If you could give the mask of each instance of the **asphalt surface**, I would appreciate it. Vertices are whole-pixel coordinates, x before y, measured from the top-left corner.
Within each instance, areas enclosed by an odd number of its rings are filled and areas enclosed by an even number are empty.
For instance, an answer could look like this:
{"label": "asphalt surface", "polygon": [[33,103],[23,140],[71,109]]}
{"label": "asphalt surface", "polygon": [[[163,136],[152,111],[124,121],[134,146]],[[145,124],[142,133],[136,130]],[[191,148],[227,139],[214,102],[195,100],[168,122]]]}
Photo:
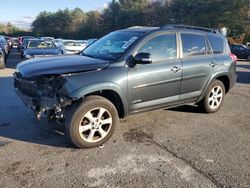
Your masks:
{"label": "asphalt surface", "polygon": [[42,122],[37,122],[32,111],[26,108],[15,94],[13,87],[13,74],[16,65],[20,60],[17,50],[13,49],[8,60],[6,70],[0,70],[0,187],[96,187],[175,187],[250,187],[250,62],[239,61],[237,69],[239,81],[226,97],[222,109],[214,114],[207,114],[199,113],[196,107],[191,105],[165,110],[158,110],[128,117],[121,121],[118,128],[113,136],[104,146],[90,149],[75,149],[60,131],[60,127],[52,123]]}

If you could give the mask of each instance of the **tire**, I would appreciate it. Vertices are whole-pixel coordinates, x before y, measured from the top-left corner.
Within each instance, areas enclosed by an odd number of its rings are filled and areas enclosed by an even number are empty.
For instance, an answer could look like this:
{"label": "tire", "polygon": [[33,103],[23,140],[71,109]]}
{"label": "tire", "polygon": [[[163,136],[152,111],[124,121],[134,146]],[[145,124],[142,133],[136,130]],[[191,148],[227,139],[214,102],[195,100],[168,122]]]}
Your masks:
{"label": "tire", "polygon": [[1,57],[0,55],[0,69],[5,69],[5,58],[3,54]]}
{"label": "tire", "polygon": [[250,55],[247,56],[247,61],[249,61],[250,63]]}
{"label": "tire", "polygon": [[118,119],[118,113],[114,105],[110,101],[105,98],[98,96],[88,96],[79,104],[72,105],[74,106],[66,112],[65,131],[67,137],[73,144],[79,148],[90,148],[102,145],[111,137],[114,132],[117,125]]}
{"label": "tire", "polygon": [[217,80],[216,80],[212,82],[212,83],[209,87],[206,95],[203,100],[198,103],[198,105],[201,110],[202,111],[208,113],[213,113],[218,111],[221,107],[222,106],[225,95],[225,87],[224,85],[221,81]]}

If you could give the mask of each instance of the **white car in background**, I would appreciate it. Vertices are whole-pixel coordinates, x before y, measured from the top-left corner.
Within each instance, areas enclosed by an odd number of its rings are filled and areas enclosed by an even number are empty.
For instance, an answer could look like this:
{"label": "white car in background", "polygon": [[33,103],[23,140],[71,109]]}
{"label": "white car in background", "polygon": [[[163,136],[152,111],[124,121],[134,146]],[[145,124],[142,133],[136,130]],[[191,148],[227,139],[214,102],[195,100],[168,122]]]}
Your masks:
{"label": "white car in background", "polygon": [[87,42],[83,40],[63,40],[63,44],[62,49],[64,54],[76,54],[85,49],[87,45]]}
{"label": "white car in background", "polygon": [[59,48],[62,48],[63,44],[63,39],[59,38],[58,39],[54,39],[53,41],[55,45]]}

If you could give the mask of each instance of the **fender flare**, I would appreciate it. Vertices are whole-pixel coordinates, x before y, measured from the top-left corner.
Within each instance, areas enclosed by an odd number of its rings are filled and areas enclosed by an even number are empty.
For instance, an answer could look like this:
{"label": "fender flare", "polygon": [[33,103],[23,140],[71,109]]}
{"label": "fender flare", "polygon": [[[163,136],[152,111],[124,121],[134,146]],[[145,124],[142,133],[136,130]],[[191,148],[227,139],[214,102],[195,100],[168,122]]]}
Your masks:
{"label": "fender flare", "polygon": [[100,91],[105,90],[110,90],[118,94],[123,104],[125,115],[129,114],[128,113],[128,104],[126,95],[124,91],[116,84],[112,82],[104,82],[100,83],[94,83],[87,85],[86,85],[82,87],[77,89],[69,94],[70,97],[77,100],[81,98],[84,98],[84,96],[91,93]]}
{"label": "fender flare", "polygon": [[230,77],[229,73],[220,71],[221,72],[216,72],[215,74],[211,76],[209,80],[205,86],[205,89],[204,87],[203,91],[200,96],[196,102],[200,102],[205,96],[207,93],[208,89],[212,82],[218,78],[219,77],[223,76],[227,76],[230,82]]}

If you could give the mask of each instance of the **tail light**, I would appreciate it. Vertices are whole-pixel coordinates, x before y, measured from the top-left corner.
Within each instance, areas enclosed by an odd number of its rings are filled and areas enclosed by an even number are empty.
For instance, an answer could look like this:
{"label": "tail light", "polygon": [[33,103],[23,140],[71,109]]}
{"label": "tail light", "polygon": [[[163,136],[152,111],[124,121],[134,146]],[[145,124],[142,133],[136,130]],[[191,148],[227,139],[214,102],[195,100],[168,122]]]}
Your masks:
{"label": "tail light", "polygon": [[234,62],[235,63],[237,63],[237,56],[232,53],[229,54],[229,55]]}

